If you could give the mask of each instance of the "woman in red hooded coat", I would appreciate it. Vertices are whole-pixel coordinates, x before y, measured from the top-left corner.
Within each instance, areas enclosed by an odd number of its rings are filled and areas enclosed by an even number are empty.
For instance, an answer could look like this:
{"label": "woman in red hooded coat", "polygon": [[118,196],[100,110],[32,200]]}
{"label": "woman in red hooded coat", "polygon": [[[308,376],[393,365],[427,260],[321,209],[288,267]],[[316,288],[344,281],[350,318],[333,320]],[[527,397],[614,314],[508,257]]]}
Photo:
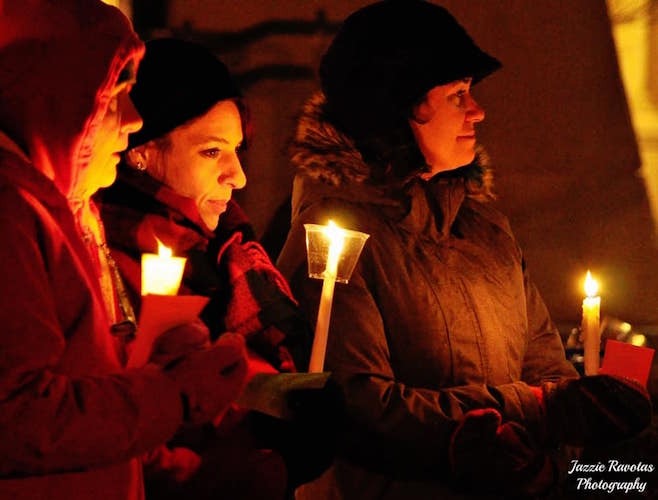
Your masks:
{"label": "woman in red hooded coat", "polygon": [[[193,423],[211,419],[238,395],[245,378],[244,342],[237,336],[227,337],[220,345],[191,353],[169,370],[152,363],[126,370],[127,340],[111,334],[111,325],[120,321],[103,231],[90,195],[114,181],[119,154],[127,146],[128,134],[141,128],[141,119],[130,101],[129,94],[144,47],[120,11],[95,0],[0,2],[0,229],[4,239],[0,249],[0,325],[0,498],[23,499],[140,499],[143,495],[140,455],[170,438],[186,417]],[[187,326],[181,332],[206,334],[205,328]]]}

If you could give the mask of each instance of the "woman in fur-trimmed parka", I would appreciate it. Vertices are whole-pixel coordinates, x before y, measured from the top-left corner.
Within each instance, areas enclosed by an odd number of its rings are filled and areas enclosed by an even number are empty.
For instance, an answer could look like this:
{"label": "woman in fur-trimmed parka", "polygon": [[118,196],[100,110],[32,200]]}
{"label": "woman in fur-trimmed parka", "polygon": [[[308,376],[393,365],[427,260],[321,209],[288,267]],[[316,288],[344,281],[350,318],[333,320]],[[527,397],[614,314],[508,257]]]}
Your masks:
{"label": "woman in fur-trimmed parka", "polygon": [[[476,154],[474,126],[485,114],[470,94],[471,86],[501,66],[498,61],[479,49],[447,10],[421,1],[375,3],[349,16],[324,57],[319,71],[323,90],[308,103],[300,119],[292,157],[297,170],[292,198],[292,227],[278,263],[311,318],[315,318],[322,282],[307,278],[303,223],[326,224],[330,218],[344,227],[371,234],[348,285],[336,285],[325,366],[345,391],[347,407],[340,457],[320,479],[297,490],[297,499],[446,498],[458,493],[532,495],[543,493],[553,485],[557,468],[547,444],[556,434],[547,439],[545,388],[578,377],[573,367],[566,361],[560,337],[535,286],[529,278],[521,252],[505,217],[492,205],[491,176],[482,154]],[[646,426],[646,399],[637,397]]]}

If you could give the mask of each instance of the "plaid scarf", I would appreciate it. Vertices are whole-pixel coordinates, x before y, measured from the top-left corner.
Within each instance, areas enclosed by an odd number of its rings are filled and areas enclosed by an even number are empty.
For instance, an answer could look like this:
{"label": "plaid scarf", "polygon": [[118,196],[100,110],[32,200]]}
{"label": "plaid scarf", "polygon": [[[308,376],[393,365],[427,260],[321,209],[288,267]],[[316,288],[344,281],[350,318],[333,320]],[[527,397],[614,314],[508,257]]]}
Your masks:
{"label": "plaid scarf", "polygon": [[124,278],[136,311],[140,306],[141,253],[158,251],[156,238],[173,250],[174,255],[188,257],[180,294],[196,294],[211,297],[201,316],[214,339],[227,330],[245,335],[249,347],[281,371],[294,371],[296,366],[306,367],[312,334],[284,278],[274,266],[264,250],[253,238],[253,232],[243,211],[234,201],[230,200],[226,213],[221,216],[218,228],[212,233],[202,222],[194,201],[182,196],[143,173],[122,167],[116,184],[101,193],[100,205],[109,244],[116,262]]}

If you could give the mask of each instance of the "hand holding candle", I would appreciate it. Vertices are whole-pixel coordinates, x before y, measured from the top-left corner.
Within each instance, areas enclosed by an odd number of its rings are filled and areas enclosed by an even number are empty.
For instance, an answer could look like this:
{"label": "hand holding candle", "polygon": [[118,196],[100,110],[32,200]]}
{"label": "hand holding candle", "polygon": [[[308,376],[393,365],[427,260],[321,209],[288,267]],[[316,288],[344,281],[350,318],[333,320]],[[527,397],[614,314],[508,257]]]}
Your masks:
{"label": "hand holding candle", "polygon": [[172,251],[158,240],[158,254],[154,254],[146,253],[142,255],[142,266],[141,291],[142,295],[152,294],[161,295],[176,295],[180,286],[185,265],[186,259],[182,257],[172,257]]}
{"label": "hand holding candle", "polygon": [[598,290],[598,283],[593,279],[588,269],[585,284],[585,291],[587,295],[583,301],[582,309],[583,311],[581,329],[584,347],[584,367],[585,375],[595,375],[598,373],[600,360],[600,298],[597,294]]}
{"label": "hand holding candle", "polygon": [[309,269],[309,277],[323,279],[323,285],[309,367],[309,372],[319,372],[323,371],[335,282],[347,283],[355,266],[365,242],[369,235],[356,231],[345,230],[337,226],[332,220],[327,226],[311,224],[305,224],[307,249]]}

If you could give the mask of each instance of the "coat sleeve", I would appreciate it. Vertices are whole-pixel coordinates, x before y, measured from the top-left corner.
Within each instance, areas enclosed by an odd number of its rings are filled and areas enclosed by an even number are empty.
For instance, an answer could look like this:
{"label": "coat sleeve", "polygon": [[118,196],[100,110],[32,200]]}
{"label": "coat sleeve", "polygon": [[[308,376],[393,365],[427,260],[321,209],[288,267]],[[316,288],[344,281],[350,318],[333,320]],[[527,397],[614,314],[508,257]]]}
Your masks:
{"label": "coat sleeve", "polygon": [[[10,204],[14,212],[3,211],[0,215],[0,231],[3,235],[3,243],[0,247],[0,294],[2,301],[0,308],[0,442],[0,477],[16,477],[66,471],[77,471],[123,461],[135,457],[168,439],[182,422],[182,410],[179,392],[172,381],[157,366],[150,364],[138,369],[124,370],[117,366],[117,373],[93,376],[69,376],[58,369],[64,357],[72,355],[66,349],[67,343],[77,342],[76,351],[84,358],[87,353],[92,356],[93,331],[87,336],[79,324],[74,338],[62,331],[54,298],[58,294],[66,293],[66,280],[55,290],[49,263],[66,257],[60,245],[48,249],[49,259],[44,258],[45,251],[42,238],[38,236],[36,220],[16,197]],[[71,288],[84,286],[71,276]],[[75,365],[75,361],[68,358],[67,366]],[[85,307],[73,303],[70,307]]]}
{"label": "coat sleeve", "polygon": [[530,386],[538,387],[544,382],[550,381],[554,382],[562,379],[575,378],[579,376],[572,364],[566,358],[564,348],[557,328],[552,321],[546,306],[541,297],[537,288],[530,278],[524,262],[524,280],[528,325],[528,334],[527,347],[523,361],[521,381],[491,388],[497,393],[502,405],[502,412],[508,419],[520,422],[536,435],[543,435],[546,431],[543,421],[543,411],[537,404],[534,394],[529,390]]}

